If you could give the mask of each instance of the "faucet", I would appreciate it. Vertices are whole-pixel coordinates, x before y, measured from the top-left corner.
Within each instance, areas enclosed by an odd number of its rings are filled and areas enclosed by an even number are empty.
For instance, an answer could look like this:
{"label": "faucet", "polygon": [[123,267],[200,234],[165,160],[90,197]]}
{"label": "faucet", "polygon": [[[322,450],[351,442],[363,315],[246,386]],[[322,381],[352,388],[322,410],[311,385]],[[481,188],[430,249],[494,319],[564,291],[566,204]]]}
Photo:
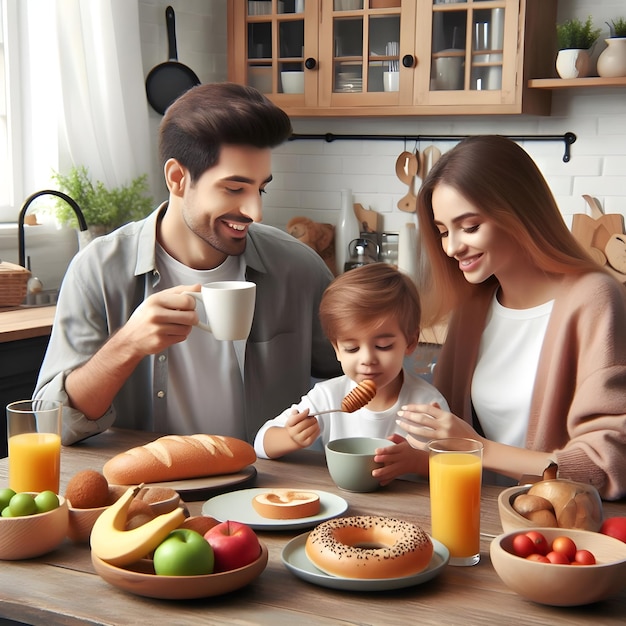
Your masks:
{"label": "faucet", "polygon": [[86,221],[82,212],[76,201],[66,194],[56,190],[43,190],[34,193],[27,198],[22,206],[18,220],[18,238],[19,266],[26,267],[25,263],[26,259],[25,252],[24,219],[27,211],[31,203],[37,198],[43,195],[53,195],[60,198],[69,204],[73,210],[78,220],[80,231],[87,231],[88,227]]}

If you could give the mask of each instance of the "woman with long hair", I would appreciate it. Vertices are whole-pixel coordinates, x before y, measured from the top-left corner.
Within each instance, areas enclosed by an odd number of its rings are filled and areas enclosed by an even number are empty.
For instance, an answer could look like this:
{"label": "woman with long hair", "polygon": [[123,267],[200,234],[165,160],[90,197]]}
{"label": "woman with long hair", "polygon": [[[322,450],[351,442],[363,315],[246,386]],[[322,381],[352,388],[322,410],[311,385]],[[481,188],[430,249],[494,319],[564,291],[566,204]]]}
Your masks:
{"label": "woman with long hair", "polygon": [[476,136],[463,141],[441,158],[422,185],[417,202],[422,252],[429,266],[421,285],[424,326],[447,322],[447,336],[434,373],[434,383],[450,404],[450,413],[434,405],[408,405],[398,412],[412,446],[425,450],[424,438],[471,437],[484,442],[484,468],[515,482],[523,475],[541,475],[546,467],[556,462],[560,477],[593,484],[607,500],[626,496],[626,289],[587,255],[567,228],[545,179],[526,151],[511,140],[498,136]]}

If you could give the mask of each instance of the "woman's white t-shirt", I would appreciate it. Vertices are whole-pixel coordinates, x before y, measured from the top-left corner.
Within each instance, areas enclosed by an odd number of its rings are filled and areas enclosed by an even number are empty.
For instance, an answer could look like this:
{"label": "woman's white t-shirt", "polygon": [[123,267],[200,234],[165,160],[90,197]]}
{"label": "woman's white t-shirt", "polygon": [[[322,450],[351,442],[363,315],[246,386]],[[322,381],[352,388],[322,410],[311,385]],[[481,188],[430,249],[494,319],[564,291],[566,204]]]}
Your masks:
{"label": "woman's white t-shirt", "polygon": [[499,302],[495,293],[480,344],[477,363],[472,380],[471,394],[473,406],[485,436],[490,440],[518,447],[524,447],[526,438],[532,396],[540,354],[554,300],[529,309],[512,309],[504,307]]}

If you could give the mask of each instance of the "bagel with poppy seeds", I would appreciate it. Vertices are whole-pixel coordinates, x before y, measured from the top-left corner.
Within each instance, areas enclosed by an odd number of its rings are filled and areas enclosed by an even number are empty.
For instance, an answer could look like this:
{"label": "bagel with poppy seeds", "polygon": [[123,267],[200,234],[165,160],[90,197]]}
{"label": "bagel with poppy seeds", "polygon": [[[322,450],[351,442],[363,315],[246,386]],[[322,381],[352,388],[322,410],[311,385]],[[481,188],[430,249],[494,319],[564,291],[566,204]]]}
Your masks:
{"label": "bagel with poppy seeds", "polygon": [[305,546],[306,555],[317,568],[330,575],[354,579],[381,579],[402,577],[416,574],[426,569],[432,558],[434,549],[430,537],[418,526],[405,521],[392,518],[372,516],[355,516],[331,519],[319,525],[308,535]]}

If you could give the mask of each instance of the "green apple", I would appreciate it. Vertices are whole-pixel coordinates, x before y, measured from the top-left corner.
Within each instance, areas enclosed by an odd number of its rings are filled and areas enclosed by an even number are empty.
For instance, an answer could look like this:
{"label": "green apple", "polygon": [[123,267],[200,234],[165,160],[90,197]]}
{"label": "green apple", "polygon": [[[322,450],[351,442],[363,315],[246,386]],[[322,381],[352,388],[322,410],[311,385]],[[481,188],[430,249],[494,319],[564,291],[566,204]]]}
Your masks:
{"label": "green apple", "polygon": [[156,575],[175,576],[186,576],[213,574],[214,562],[213,550],[205,538],[199,533],[190,529],[179,528],[170,532],[164,541],[155,549],[153,559]]}
{"label": "green apple", "polygon": [[57,494],[52,491],[48,490],[40,493],[35,496],[35,501],[37,508],[37,513],[41,513],[50,511],[58,508],[59,504],[59,500]]}
{"label": "green apple", "polygon": [[9,508],[13,517],[27,516],[37,513],[37,506],[35,502],[34,496],[29,493],[23,492],[17,494],[10,499]]}
{"label": "green apple", "polygon": [[1,512],[1,517],[7,518],[14,517],[12,514],[9,506],[7,506],[3,508]]}
{"label": "green apple", "polygon": [[9,488],[2,488],[0,491],[0,510],[2,510],[8,506],[11,499],[16,493],[15,491]]}

